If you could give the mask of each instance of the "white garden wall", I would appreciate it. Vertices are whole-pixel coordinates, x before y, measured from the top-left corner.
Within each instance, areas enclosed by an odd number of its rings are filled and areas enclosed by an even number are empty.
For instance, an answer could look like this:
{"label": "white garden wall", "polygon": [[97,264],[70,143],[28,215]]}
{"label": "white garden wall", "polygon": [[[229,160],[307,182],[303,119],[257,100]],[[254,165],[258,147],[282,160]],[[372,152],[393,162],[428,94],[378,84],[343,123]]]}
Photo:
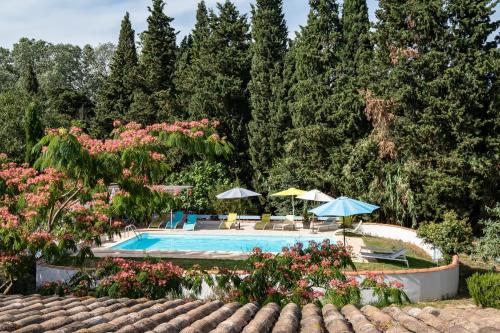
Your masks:
{"label": "white garden wall", "polygon": [[[423,269],[416,269],[393,271],[380,271],[371,273],[384,274],[387,281],[397,280],[403,283],[405,292],[413,302],[424,301],[438,300],[450,298],[456,295],[458,289],[459,277],[459,261],[457,256],[454,256],[452,264],[445,266]],[[38,288],[46,282],[67,281],[78,271],[73,268],[53,266],[51,265],[37,264],[36,283]],[[211,287],[204,283],[203,284],[200,297],[204,299],[213,295]],[[346,272],[347,275],[354,276],[359,280],[363,280],[363,276],[368,272]],[[365,300],[369,298],[363,297]]]}
{"label": "white garden wall", "polygon": [[425,243],[422,239],[418,237],[416,231],[412,229],[393,225],[386,224],[372,223],[363,223],[360,228],[363,233],[368,235],[398,240],[413,244],[421,248],[431,256],[435,260],[441,259],[442,255],[440,251],[434,248],[430,245]]}

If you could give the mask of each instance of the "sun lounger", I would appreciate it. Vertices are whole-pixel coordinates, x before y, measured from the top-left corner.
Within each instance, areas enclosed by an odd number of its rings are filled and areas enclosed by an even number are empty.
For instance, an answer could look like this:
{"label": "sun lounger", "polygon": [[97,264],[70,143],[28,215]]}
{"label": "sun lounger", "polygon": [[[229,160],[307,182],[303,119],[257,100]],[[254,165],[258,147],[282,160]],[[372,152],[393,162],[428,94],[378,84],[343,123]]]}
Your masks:
{"label": "sun lounger", "polygon": [[183,230],[192,231],[194,231],[197,224],[197,215],[195,214],[189,214],[187,217],[187,219],[183,226]]}
{"label": "sun lounger", "polygon": [[153,216],[151,223],[148,226],[148,228],[160,228],[167,219],[167,215],[165,214],[159,214],[161,215]]}
{"label": "sun lounger", "polygon": [[166,228],[176,229],[178,225],[182,223],[184,219],[184,212],[182,211],[176,211],[174,213],[171,221],[168,221],[165,227]]}
{"label": "sun lounger", "polygon": [[404,262],[408,268],[409,266],[408,261],[405,254],[406,254],[406,249],[399,249],[401,250],[396,250],[392,252],[385,253],[377,252],[368,252],[360,251],[360,257],[367,259],[373,259],[384,260],[395,261]]}
{"label": "sun lounger", "polygon": [[270,223],[271,215],[269,214],[263,214],[260,221],[256,222],[254,228],[264,230]]}
{"label": "sun lounger", "polygon": [[361,220],[356,226],[355,228],[341,228],[335,231],[334,232],[335,235],[344,233],[348,233],[359,234],[364,236],[364,234],[361,229],[361,226],[363,221]]}
{"label": "sun lounger", "polygon": [[236,224],[237,220],[237,214],[235,213],[230,213],[227,218],[227,220],[223,221],[219,224],[219,229],[230,229]]}
{"label": "sun lounger", "polygon": [[292,215],[287,215],[283,223],[277,223],[273,225],[273,230],[284,230],[287,228],[294,230],[295,228],[294,216]]}
{"label": "sun lounger", "polygon": [[337,224],[335,218],[328,218],[325,222],[313,224],[312,226],[312,230],[315,231],[324,231],[335,230],[339,229],[339,224]]}

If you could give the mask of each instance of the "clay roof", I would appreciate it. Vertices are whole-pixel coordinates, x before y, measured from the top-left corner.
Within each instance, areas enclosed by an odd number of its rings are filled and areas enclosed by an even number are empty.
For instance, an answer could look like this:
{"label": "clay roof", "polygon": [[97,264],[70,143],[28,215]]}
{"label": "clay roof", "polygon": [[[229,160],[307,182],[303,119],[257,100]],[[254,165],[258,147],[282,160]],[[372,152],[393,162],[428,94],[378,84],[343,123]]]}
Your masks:
{"label": "clay roof", "polygon": [[450,307],[439,310],[431,307],[420,309],[413,307],[402,308],[392,307],[381,309],[370,306],[365,306],[359,309],[349,304],[340,310],[329,304],[321,308],[311,304],[301,308],[294,304],[288,304],[281,309],[275,304],[269,304],[262,307],[252,303],[241,305],[237,303],[225,304],[219,301],[162,300],[93,298],[89,297],[65,297],[32,295],[28,296],[12,295],[0,297],[0,332],[58,332],[62,333],[85,332],[164,332],[201,333],[205,332],[224,333],[261,333],[265,332],[274,333],[304,332],[309,333],[361,332],[365,333],[388,332],[392,333],[407,332],[497,332],[500,325],[500,310],[471,307]]}

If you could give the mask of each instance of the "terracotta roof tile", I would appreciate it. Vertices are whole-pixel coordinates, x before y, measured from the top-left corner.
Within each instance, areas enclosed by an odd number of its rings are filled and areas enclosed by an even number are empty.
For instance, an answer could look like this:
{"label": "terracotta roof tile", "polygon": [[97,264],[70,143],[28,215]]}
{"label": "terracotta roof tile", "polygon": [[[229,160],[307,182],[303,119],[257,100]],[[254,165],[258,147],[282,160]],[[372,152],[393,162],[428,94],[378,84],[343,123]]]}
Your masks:
{"label": "terracotta roof tile", "polygon": [[118,299],[104,298],[76,297],[0,295],[0,333],[14,332],[35,333],[96,333],[100,332],[197,333],[344,333],[352,332],[367,333],[385,332],[390,333],[402,333],[415,332],[420,333],[449,332],[457,333],[474,332],[480,333],[499,332],[500,322],[500,310],[479,308],[473,306],[449,307],[442,309],[427,307],[421,309],[410,306],[404,308],[392,307],[381,309],[368,305],[359,309],[349,304],[340,310],[329,303],[321,308],[314,304],[308,304],[301,308],[294,304],[289,304],[280,309],[278,305],[271,303],[261,307],[254,303],[242,305],[235,303],[224,304],[220,301],[156,300],[122,298]]}

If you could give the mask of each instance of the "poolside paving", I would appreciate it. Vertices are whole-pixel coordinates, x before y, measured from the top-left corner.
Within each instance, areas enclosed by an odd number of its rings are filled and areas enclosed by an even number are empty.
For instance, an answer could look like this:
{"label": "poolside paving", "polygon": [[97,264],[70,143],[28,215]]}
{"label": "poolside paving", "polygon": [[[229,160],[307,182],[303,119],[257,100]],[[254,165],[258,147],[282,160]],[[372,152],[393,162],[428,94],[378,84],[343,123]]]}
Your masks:
{"label": "poolside paving", "polygon": [[[165,251],[149,250],[145,251],[131,250],[116,250],[111,248],[115,245],[136,236],[132,231],[115,237],[109,241],[105,241],[101,247],[97,247],[92,249],[96,257],[143,257],[147,256],[152,257],[184,258],[205,259],[226,259],[239,260],[247,258],[249,254],[236,252],[198,251]],[[270,236],[268,235],[306,237],[310,235],[321,236],[342,242],[343,238],[342,235],[334,235],[333,232],[323,232],[312,234],[309,229],[302,229],[291,231],[255,230],[253,222],[241,222],[241,229],[218,230],[218,222],[210,221],[204,221],[199,224],[197,231],[185,231],[181,229],[167,229],[163,228],[157,229],[138,229],[138,233],[146,232],[151,233],[174,234],[199,235],[229,235],[238,236],[257,235]],[[353,253],[358,253],[364,244],[361,237],[346,237],[348,243],[353,249]],[[356,258],[357,261],[366,261],[361,259]]]}
{"label": "poolside paving", "polygon": [[119,299],[65,296],[67,297],[31,295],[0,295],[0,332],[35,333],[47,332],[58,333],[140,332],[157,333],[240,333],[345,333],[349,332],[370,333],[384,332],[397,333],[415,332],[420,333],[445,332],[456,333],[475,332],[479,333],[500,332],[500,310],[470,306],[452,306],[439,309],[428,307],[421,309],[411,306],[403,308],[389,307],[381,309],[368,305],[361,308],[348,305],[339,310],[329,303],[321,308],[313,304],[306,305],[302,308],[295,304],[289,304],[281,308],[273,302],[262,307],[255,304],[223,303],[217,300],[210,301],[170,299],[153,300],[120,298]]}

